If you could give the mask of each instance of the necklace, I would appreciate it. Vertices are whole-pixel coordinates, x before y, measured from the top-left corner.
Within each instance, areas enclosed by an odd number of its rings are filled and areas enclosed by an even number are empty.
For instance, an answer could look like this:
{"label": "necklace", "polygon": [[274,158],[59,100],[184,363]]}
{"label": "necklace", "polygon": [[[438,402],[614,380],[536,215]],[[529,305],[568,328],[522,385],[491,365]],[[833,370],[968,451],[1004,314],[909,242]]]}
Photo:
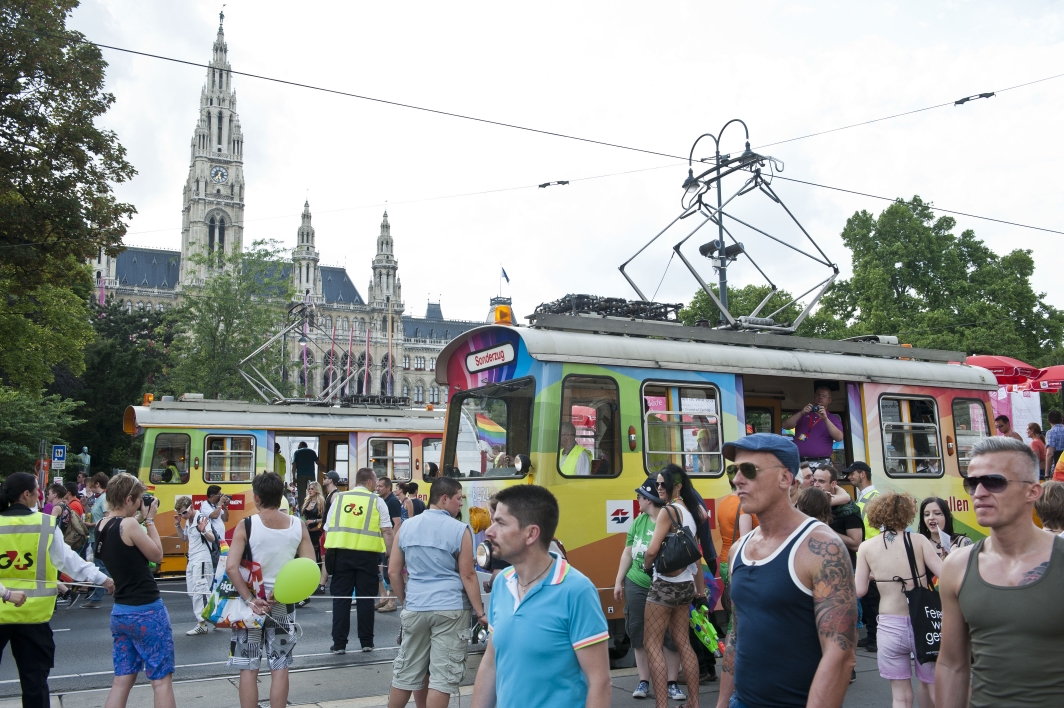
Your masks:
{"label": "necklace", "polygon": [[540,573],[534,578],[526,583],[521,582],[519,577],[518,580],[518,585],[523,589],[527,589],[529,585],[530,585],[540,579],[549,569],[553,563],[552,560],[544,569],[541,573]]}

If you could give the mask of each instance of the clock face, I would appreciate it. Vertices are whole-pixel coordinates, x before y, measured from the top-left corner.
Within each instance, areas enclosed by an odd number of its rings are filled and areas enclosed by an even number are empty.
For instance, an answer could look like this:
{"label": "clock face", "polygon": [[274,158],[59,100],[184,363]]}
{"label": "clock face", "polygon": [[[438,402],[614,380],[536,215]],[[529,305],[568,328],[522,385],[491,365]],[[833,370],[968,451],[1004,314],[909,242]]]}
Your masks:
{"label": "clock face", "polygon": [[210,176],[212,181],[219,184],[225,183],[228,178],[228,173],[226,168],[220,166],[216,166],[211,169]]}

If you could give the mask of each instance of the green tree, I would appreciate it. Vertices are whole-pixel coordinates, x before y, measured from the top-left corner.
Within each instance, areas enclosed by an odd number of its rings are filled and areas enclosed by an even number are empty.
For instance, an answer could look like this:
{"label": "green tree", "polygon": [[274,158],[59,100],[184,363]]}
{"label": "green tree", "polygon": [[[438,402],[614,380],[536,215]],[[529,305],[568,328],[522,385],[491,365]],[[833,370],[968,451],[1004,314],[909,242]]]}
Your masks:
{"label": "green tree", "polygon": [[1064,313],[1047,304],[1029,283],[1035,267],[1030,250],[1016,250],[999,257],[968,229],[955,236],[955,219],[947,216],[935,218],[932,207],[917,196],[908,201],[897,200],[875,218],[867,211],[856,212],[847,222],[841,236],[852,253],[853,278],[839,281],[824,299],[812,327],[817,335],[834,337],[867,334],[893,334],[915,346],[1011,356],[1033,362],[1060,344],[1064,327]]}
{"label": "green tree", "polygon": [[44,439],[50,444],[61,444],[66,442],[65,434],[71,427],[83,421],[74,418],[74,412],[80,404],[76,401],[64,400],[58,395],[45,396],[29,395],[0,384],[0,468],[6,473],[17,471],[31,471],[38,455],[40,440]]}
{"label": "green tree", "polygon": [[[748,285],[741,288],[728,287],[728,308],[734,318],[750,315],[771,291],[768,285]],[[693,326],[698,320],[706,320],[714,327],[720,320],[720,311],[705,292],[700,289],[694,295],[690,303],[679,312],[679,318],[686,326]],[[786,305],[784,309],[772,319],[781,324],[793,322],[800,314],[802,310],[801,304],[788,304],[794,297],[785,290],[777,290],[761,310],[758,316],[765,316]],[[714,294],[719,297],[719,286],[709,285]]]}
{"label": "green tree", "polygon": [[[176,334],[173,350],[174,365],[165,385],[173,393],[200,392],[208,398],[249,399],[257,396],[238,373],[237,364],[279,330],[284,320],[285,306],[293,297],[290,268],[279,245],[275,242],[257,241],[241,254],[227,257],[216,256],[212,264],[199,253],[190,257],[191,261],[210,265],[213,273],[204,284],[185,288],[183,306],[172,310]],[[280,358],[274,356],[279,368]]]}
{"label": "green tree", "polygon": [[123,430],[123,417],[126,406],[138,404],[164,371],[173,337],[169,315],[157,312],[132,311],[127,313],[122,305],[112,299],[103,307],[93,306],[95,339],[85,350],[85,370],[71,396],[83,403],[79,413],[85,420],[70,430],[69,437],[74,447],[87,446],[92,456],[94,468],[102,470],[125,466],[131,439]]}
{"label": "green tree", "polygon": [[63,284],[79,278],[91,284],[85,271],[71,266],[96,257],[100,250],[117,256],[133,206],[116,201],[111,184],[129,180],[135,173],[114,133],[97,127],[97,121],[115,100],[103,90],[106,64],[96,46],[85,43],[82,34],[65,29],[66,18],[79,3],[75,0],[11,0],[0,4],[0,247],[5,292],[18,295],[36,290],[42,283]]}

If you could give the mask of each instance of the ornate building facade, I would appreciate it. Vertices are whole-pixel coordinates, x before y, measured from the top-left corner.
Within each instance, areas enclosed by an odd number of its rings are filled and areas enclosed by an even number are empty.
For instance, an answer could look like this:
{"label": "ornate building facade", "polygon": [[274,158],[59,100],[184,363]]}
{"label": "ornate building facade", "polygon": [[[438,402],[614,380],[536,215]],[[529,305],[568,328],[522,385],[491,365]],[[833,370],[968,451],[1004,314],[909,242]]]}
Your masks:
{"label": "ornate building facade", "polygon": [[[388,212],[383,215],[365,298],[361,295],[344,267],[323,265],[316,247],[309,202],[305,202],[295,240],[290,271],[297,300],[314,305],[316,327],[306,333],[312,343],[305,364],[298,343],[290,341],[292,366],[288,375],[299,388],[299,394],[312,397],[351,375],[343,393],[408,396],[414,405],[446,403],[446,394],[434,381],[435,360],[447,341],[481,322],[444,319],[439,303],[428,303],[424,317],[406,316]],[[129,310],[165,311],[179,302],[183,288],[204,283],[219,266],[219,254],[230,256],[241,252],[244,234],[244,141],[221,20],[200,99],[199,114],[190,145],[190,166],[182,197],[181,250],[129,247],[113,259],[101,253],[94,264],[100,300],[115,297]]]}

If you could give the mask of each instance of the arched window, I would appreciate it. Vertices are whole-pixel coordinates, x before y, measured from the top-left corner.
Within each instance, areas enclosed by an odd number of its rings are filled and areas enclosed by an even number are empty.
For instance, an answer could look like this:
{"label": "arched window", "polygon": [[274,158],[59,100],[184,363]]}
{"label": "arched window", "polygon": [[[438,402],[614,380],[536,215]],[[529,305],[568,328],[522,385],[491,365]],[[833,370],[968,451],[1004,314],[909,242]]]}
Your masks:
{"label": "arched window", "polygon": [[136,306],[138,311],[143,311],[144,309],[144,304],[142,301],[138,301]]}
{"label": "arched window", "polygon": [[131,314],[133,305],[132,301],[126,301],[125,304],[125,309],[127,314]]}
{"label": "arched window", "polygon": [[165,311],[166,307],[164,303],[160,303],[157,307],[157,312],[162,313]]}
{"label": "arched window", "polygon": [[148,313],[152,313],[153,309],[153,303],[149,301],[149,302],[146,303],[146,312]]}
{"label": "arched window", "polygon": [[436,369],[436,361],[437,361],[435,357],[434,357],[430,359],[429,368],[430,371],[435,371]]}
{"label": "arched window", "polygon": [[224,219],[219,219],[219,224],[217,244],[217,248],[219,255],[218,263],[221,267],[225,249],[225,233],[226,225]]}
{"label": "arched window", "polygon": [[410,366],[410,358],[408,355],[404,355],[403,360],[403,366],[404,370],[409,370]]}
{"label": "arched window", "polygon": [[404,383],[402,390],[402,396],[408,398],[409,396],[409,386],[405,384]]}
{"label": "arched window", "polygon": [[213,266],[213,255],[215,250],[216,220],[212,215],[208,223],[208,252],[207,254],[209,266]]}

